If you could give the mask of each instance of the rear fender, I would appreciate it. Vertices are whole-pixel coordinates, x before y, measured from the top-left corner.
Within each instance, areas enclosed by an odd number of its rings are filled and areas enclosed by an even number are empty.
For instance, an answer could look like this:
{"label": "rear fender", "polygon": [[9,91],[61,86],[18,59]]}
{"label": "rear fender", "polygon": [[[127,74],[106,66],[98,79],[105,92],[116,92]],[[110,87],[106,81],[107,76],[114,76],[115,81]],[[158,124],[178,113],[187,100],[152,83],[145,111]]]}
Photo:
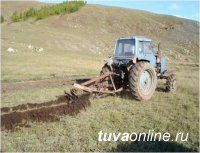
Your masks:
{"label": "rear fender", "polygon": [[156,65],[156,57],[152,54],[144,54],[144,56],[142,57],[138,57],[138,61],[146,61],[150,63],[155,69]]}

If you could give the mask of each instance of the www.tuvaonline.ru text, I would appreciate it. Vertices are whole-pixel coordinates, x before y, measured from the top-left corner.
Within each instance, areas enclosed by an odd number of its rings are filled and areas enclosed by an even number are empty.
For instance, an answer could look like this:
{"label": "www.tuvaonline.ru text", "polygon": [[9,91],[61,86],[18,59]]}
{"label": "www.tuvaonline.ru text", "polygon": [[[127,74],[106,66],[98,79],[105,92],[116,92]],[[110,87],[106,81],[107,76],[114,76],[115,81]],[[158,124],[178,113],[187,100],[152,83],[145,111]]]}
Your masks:
{"label": "www.tuvaonline.ru text", "polygon": [[122,133],[121,132],[117,133],[108,133],[104,132],[101,130],[98,134],[98,141],[187,141],[188,139],[188,133],[178,132],[175,135],[174,139],[172,138],[170,133],[168,132],[160,133],[162,132],[154,132],[154,130],[149,130],[146,134],[145,132],[139,133],[134,132],[130,133],[126,132]]}

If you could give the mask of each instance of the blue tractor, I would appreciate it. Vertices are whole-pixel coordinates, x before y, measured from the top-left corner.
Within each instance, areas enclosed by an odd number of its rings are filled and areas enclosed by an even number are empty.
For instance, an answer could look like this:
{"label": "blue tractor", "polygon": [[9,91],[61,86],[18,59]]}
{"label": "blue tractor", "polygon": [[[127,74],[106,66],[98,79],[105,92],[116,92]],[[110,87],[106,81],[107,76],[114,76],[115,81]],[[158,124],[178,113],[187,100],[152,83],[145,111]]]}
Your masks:
{"label": "blue tractor", "polygon": [[174,92],[176,89],[176,80],[174,75],[172,74],[168,76],[166,74],[167,70],[166,67],[166,61],[165,57],[161,57],[160,42],[158,46],[158,51],[155,53],[153,49],[152,40],[141,36],[130,36],[128,37],[121,37],[117,39],[114,52],[114,57],[107,59],[101,71],[101,75],[107,72],[113,72],[117,74],[113,79],[116,85],[116,88],[121,88],[125,89],[129,88],[133,96],[138,100],[147,100],[151,98],[156,88],[157,84],[157,79],[166,79],[166,91]]}
{"label": "blue tractor", "polygon": [[166,76],[167,69],[166,71],[166,60],[161,54],[160,48],[158,44],[158,51],[155,53],[153,50],[152,40],[141,36],[130,36],[128,37],[121,37],[116,40],[116,43],[113,57],[109,57],[105,62],[104,66],[103,66],[99,77],[94,78],[82,83],[75,83],[73,89],[69,92],[65,92],[68,98],[73,100],[81,95],[85,92],[93,93],[93,95],[106,94],[115,94],[120,93],[128,89],[136,100],[149,100],[152,96],[157,86],[157,79],[166,79],[166,91],[175,92],[176,88],[176,80],[173,74]]}

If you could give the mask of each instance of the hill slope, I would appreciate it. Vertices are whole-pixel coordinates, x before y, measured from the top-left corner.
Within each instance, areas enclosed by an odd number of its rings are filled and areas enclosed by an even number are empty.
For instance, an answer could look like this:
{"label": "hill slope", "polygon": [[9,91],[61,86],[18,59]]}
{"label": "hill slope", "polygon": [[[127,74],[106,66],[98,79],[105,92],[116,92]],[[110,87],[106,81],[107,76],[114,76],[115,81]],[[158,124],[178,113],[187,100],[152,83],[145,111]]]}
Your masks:
{"label": "hill slope", "polygon": [[[18,51],[19,58],[23,58],[22,53],[26,53],[25,58],[29,57],[33,58],[32,54],[26,52],[33,48],[42,48],[45,52],[41,65],[45,65],[48,58],[55,58],[54,62],[59,63],[60,59],[64,58],[68,59],[68,57],[75,62],[71,61],[72,69],[74,69],[73,65],[77,65],[75,58],[80,58],[79,61],[83,61],[80,65],[80,69],[85,60],[90,61],[95,59],[99,61],[104,58],[109,54],[112,54],[114,47],[115,39],[120,36],[133,35],[142,35],[151,38],[154,42],[156,47],[158,41],[162,43],[163,54],[167,56],[170,62],[176,61],[177,62],[198,62],[199,34],[199,23],[195,21],[178,18],[173,16],[161,15],[144,11],[98,5],[87,5],[77,10],[79,11],[69,14],[56,16],[52,16],[42,20],[36,21],[33,18],[23,22],[11,23],[9,21],[2,23],[2,56],[14,62],[15,58],[8,55],[7,50],[10,46]],[[5,17],[10,15],[10,10],[14,11],[15,9],[19,11],[27,9],[30,7],[39,7],[47,4],[35,2],[2,2],[2,13]],[[94,65],[88,72],[103,64],[99,62],[96,67]],[[3,64],[8,64],[8,61],[4,59]],[[39,59],[39,57],[34,57],[33,61]],[[4,73],[8,73],[6,69]],[[93,72],[96,73],[97,69]]]}
{"label": "hill slope", "polygon": [[[198,45],[198,28],[199,24],[197,22],[179,18],[171,16],[167,16],[155,14],[148,12],[143,11],[126,9],[114,7],[109,7],[97,5],[87,5],[81,9],[77,12],[69,15],[57,16],[51,17],[45,20],[33,23],[33,27],[26,27],[30,26],[30,22],[20,23],[18,26],[14,24],[9,26],[14,26],[18,29],[23,28],[25,33],[27,34],[26,28],[30,28],[33,29],[39,26],[42,28],[48,28],[48,30],[55,34],[60,32],[64,35],[55,36],[57,37],[52,39],[50,33],[45,34],[50,39],[48,44],[51,44],[51,40],[56,41],[68,48],[71,46],[72,49],[77,47],[78,49],[83,50],[87,49],[95,52],[104,50],[108,51],[112,50],[114,41],[115,38],[122,35],[144,35],[151,38],[156,41],[160,41],[164,43],[167,48],[181,50],[183,47],[187,49],[197,51]],[[27,8],[34,7],[38,8],[39,7],[46,4],[35,2],[2,2],[2,15],[9,16],[16,8],[19,12]],[[71,38],[70,40],[66,40],[64,34],[66,35]],[[70,42],[69,46],[64,42]],[[78,42],[79,46],[75,43]],[[37,33],[37,29],[36,31],[33,33]],[[84,42],[80,43],[80,40]],[[30,42],[32,41],[30,37]]]}
{"label": "hill slope", "polygon": [[14,2],[10,1],[4,1],[2,2],[1,3],[1,11],[2,15],[8,19],[9,19],[9,18],[15,10],[16,11],[23,11],[27,10],[32,7],[33,8],[40,8],[40,7],[45,5],[49,5],[49,4],[33,1],[12,1]]}

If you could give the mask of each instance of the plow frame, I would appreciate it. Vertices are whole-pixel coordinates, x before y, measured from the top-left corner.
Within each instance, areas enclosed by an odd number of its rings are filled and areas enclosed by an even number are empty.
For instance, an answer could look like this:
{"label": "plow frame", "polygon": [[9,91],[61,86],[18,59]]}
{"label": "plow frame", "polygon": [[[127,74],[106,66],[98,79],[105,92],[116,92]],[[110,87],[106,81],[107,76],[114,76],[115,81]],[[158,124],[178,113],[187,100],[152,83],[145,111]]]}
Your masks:
{"label": "plow frame", "polygon": [[[102,75],[91,79],[85,82],[80,84],[76,83],[73,84],[74,88],[70,90],[70,92],[65,91],[65,95],[66,94],[68,98],[69,96],[71,100],[72,99],[78,98],[78,97],[86,92],[91,93],[100,93],[109,94],[113,94],[113,95],[122,91],[123,89],[122,87],[118,89],[116,89],[116,86],[113,79],[113,75],[119,76],[120,75],[113,72],[106,72],[106,73]],[[95,83],[98,84],[100,82],[106,80],[104,79],[109,78],[111,82],[113,89],[114,90],[109,90],[108,88],[104,89],[95,87]]]}

